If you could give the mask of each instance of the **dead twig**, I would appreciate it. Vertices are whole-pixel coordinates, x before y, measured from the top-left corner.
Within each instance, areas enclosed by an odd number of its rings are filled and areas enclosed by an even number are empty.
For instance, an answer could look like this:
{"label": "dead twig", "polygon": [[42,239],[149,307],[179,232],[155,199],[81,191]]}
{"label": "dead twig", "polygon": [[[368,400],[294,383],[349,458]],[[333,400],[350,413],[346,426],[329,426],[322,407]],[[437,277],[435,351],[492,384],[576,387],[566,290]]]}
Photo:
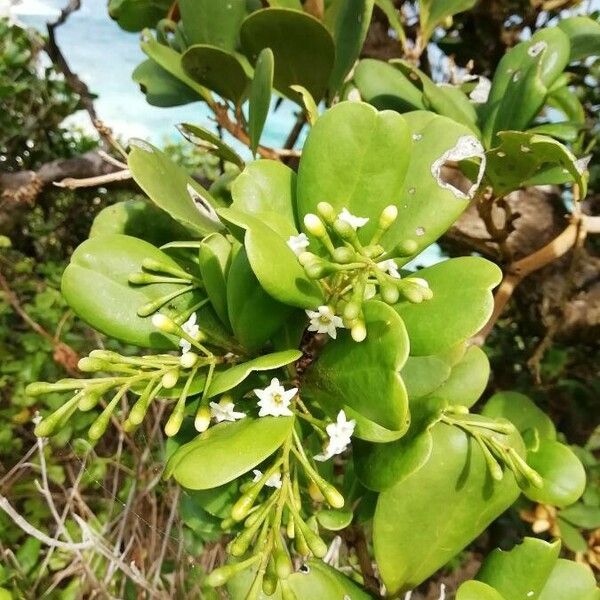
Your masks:
{"label": "dead twig", "polygon": [[66,178],[53,184],[57,187],[71,189],[95,187],[109,183],[128,180],[133,178],[129,169],[124,169],[113,173],[86,178],[79,179],[73,178]]}

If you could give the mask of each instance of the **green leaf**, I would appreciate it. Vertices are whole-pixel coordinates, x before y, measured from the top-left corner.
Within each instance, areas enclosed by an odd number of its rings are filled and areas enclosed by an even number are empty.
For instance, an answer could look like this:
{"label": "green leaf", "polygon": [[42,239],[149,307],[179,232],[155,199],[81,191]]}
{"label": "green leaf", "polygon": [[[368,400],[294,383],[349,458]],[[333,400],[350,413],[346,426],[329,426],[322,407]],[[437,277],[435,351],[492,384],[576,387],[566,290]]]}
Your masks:
{"label": "green leaf", "polygon": [[216,233],[208,236],[202,240],[199,250],[199,268],[204,286],[208,297],[219,318],[225,325],[229,325],[229,319],[227,307],[227,276],[231,259],[232,247],[230,243],[223,235]]}
{"label": "green leaf", "polygon": [[562,141],[572,143],[576,141],[582,126],[578,123],[566,122],[560,122],[558,123],[547,123],[535,126],[527,130],[529,133],[533,133],[550,136]]}
{"label": "green leaf", "polygon": [[363,59],[357,65],[354,72],[354,81],[363,100],[380,110],[390,109],[402,113],[412,110],[424,110],[425,106],[423,102],[422,93],[400,70],[385,62],[374,59]]}
{"label": "green leaf", "polygon": [[[477,191],[485,167],[483,148],[470,129],[446,117],[423,111],[416,111],[403,115],[413,139],[410,144],[403,143],[402,152],[410,160],[402,191],[397,190],[393,201],[399,208],[399,217],[381,240],[386,248],[395,246],[399,241],[412,240],[418,243],[416,253],[421,251],[439,238],[454,222],[467,207]],[[447,163],[453,164],[466,158],[480,160],[479,172],[474,181],[459,189],[454,179],[446,179],[443,167]]]}
{"label": "green leaf", "polygon": [[432,430],[434,448],[428,461],[423,467],[389,489],[380,494],[375,515],[373,536],[375,555],[380,573],[390,595],[413,589],[446,563],[476,537],[497,517],[515,501],[519,493],[518,487],[511,473],[506,471],[501,482],[492,481],[483,455],[477,443],[462,430],[439,422]]}
{"label": "green leaf", "polygon": [[190,142],[207,149],[223,159],[230,162],[243,169],[245,165],[244,161],[235,150],[225,143],[216,135],[207,129],[199,126],[186,123],[178,124],[178,129],[183,136]]}
{"label": "green leaf", "polygon": [[545,585],[537,600],[600,600],[600,589],[598,589],[594,575],[590,568],[585,565],[572,561],[559,558],[556,563]]}
{"label": "green leaf", "polygon": [[375,5],[379,7],[386,16],[392,29],[395,31],[403,46],[406,42],[406,36],[396,8],[394,4],[393,0],[375,0]]}
{"label": "green leaf", "polygon": [[419,12],[421,43],[424,48],[436,27],[443,23],[447,18],[470,9],[476,4],[477,0],[419,0]]}
{"label": "green leaf", "polygon": [[525,130],[543,107],[549,88],[562,72],[568,63],[570,49],[569,38],[559,28],[545,28],[535,33],[530,40],[521,42],[504,55],[495,72],[488,100],[484,108],[483,121],[484,144],[488,147],[496,143],[495,137],[498,132],[509,130]]}
{"label": "green leaf", "polygon": [[211,99],[210,93],[206,88],[195,81],[186,74],[181,65],[181,54],[167,46],[161,44],[153,37],[152,33],[146,30],[143,34],[140,46],[143,52],[160,67],[198,94],[199,99],[203,99],[207,101]]}
{"label": "green leaf", "polygon": [[353,512],[350,510],[329,510],[322,510],[316,513],[316,517],[319,524],[325,529],[331,531],[339,531],[344,529],[350,525],[353,519]]}
{"label": "green leaf", "polygon": [[332,94],[338,91],[359,56],[366,38],[371,19],[373,7],[373,0],[332,0],[325,14],[324,21],[332,35],[335,43],[335,60],[329,82],[329,86]]}
{"label": "green leaf", "polygon": [[543,485],[540,489],[530,486],[523,488],[523,493],[530,499],[537,502],[562,507],[567,506],[577,501],[585,491],[586,475],[582,464],[575,454],[565,445],[555,441],[542,439],[536,451],[530,450],[527,454],[527,463],[543,477]]}
{"label": "green leaf", "polygon": [[164,153],[145,141],[137,140],[130,141],[131,149],[128,156],[128,165],[133,177],[136,182],[154,203],[175,219],[199,235],[204,235],[224,229],[214,210],[215,202],[204,188],[187,174],[185,170],[174,162]]}
{"label": "green leaf", "polygon": [[541,592],[557,561],[560,550],[560,541],[549,543],[539,539],[527,537],[521,543],[508,552],[496,549],[485,560],[476,578],[494,588],[505,598],[510,599],[536,600]]}
{"label": "green leaf", "polygon": [[319,116],[318,107],[313,97],[307,89],[300,85],[293,85],[289,87],[301,96],[303,106],[307,121],[311,126],[315,123]]}
{"label": "green leaf", "polygon": [[255,63],[261,50],[265,48],[271,48],[275,59],[274,74],[274,87],[283,94],[295,100],[299,100],[298,95],[290,90],[291,85],[298,84],[307,89],[317,102],[324,97],[334,61],[335,49],[333,39],[325,27],[316,19],[305,13],[285,8],[267,8],[253,13],[244,20],[240,32],[242,48],[249,59]]}
{"label": "green leaf", "polygon": [[258,350],[278,331],[289,318],[292,308],[276,301],[264,291],[252,270],[245,251],[241,249],[232,261],[227,280],[227,300],[229,319],[235,335],[243,346],[250,351]]}
{"label": "green leaf", "polygon": [[460,405],[470,408],[477,402],[485,390],[488,382],[490,371],[489,361],[484,351],[477,346],[470,346],[460,361],[452,367],[450,377],[432,393],[437,397],[443,399],[448,405]]}
{"label": "green leaf", "polygon": [[580,129],[584,128],[586,116],[585,110],[576,92],[565,85],[551,91],[548,96],[547,101],[548,106],[556,108],[564,114],[566,119],[579,124]]}
{"label": "green leaf", "polygon": [[181,65],[186,74],[203,86],[217,93],[222,97],[233,101],[236,105],[240,105],[245,96],[250,79],[240,59],[234,54],[214,46],[204,45],[195,45],[188,48],[181,58]]}
{"label": "green leaf", "polygon": [[362,241],[368,241],[376,229],[381,211],[390,204],[397,204],[408,165],[410,140],[408,128],[402,116],[390,111],[378,112],[368,104],[352,102],[341,102],[322,115],[313,127],[304,146],[298,174],[298,214],[301,219],[306,213],[316,212],[317,203],[326,200],[339,212],[345,207],[353,214],[371,219],[358,233]]}
{"label": "green leaf", "polygon": [[560,516],[561,518],[578,527],[585,529],[593,529],[600,528],[600,507],[596,506],[586,505],[581,503],[577,503],[560,511]]}
{"label": "green leaf", "polygon": [[222,371],[215,374],[207,393],[209,398],[225,393],[238,385],[248,377],[253,371],[266,371],[276,369],[287,365],[297,360],[302,356],[302,352],[298,350],[287,350],[261,356],[247,362],[229,367]]}
{"label": "green leaf", "polygon": [[144,240],[156,246],[160,246],[173,240],[185,240],[190,238],[190,232],[157,206],[146,200],[140,199],[132,199],[113,204],[102,209],[94,219],[89,235],[91,237],[113,234],[124,234]]}
{"label": "green leaf", "polygon": [[492,587],[484,583],[473,580],[462,583],[457,592],[456,600],[507,600],[502,596]]}
{"label": "green leaf", "polygon": [[179,106],[200,100],[198,93],[191,88],[162,67],[152,59],[146,59],[139,64],[132,73],[132,78],[140,87],[141,91],[145,94],[147,102],[151,105],[161,107],[166,107]]}
{"label": "green leaf", "polygon": [[225,484],[243,475],[259,464],[278,449],[291,432],[294,419],[287,417],[264,417],[256,419],[248,417],[232,423],[222,423],[211,427],[204,433],[191,442],[183,445],[173,454],[166,465],[164,477],[172,477],[185,488],[196,490],[211,489]]}
{"label": "green leaf", "polygon": [[589,17],[585,16],[576,16],[558,20],[557,26],[568,36],[570,44],[570,51],[569,62],[578,61],[591,56],[596,56],[600,55],[600,23]]}
{"label": "green leaf", "polygon": [[190,44],[208,44],[229,51],[235,50],[238,44],[240,27],[243,20],[248,15],[247,0],[229,0],[225,1],[205,0],[178,0],[179,8],[186,38]]}
{"label": "green leaf", "polygon": [[494,394],[486,403],[482,410],[483,415],[493,418],[504,418],[510,421],[523,434],[528,431],[535,429],[541,439],[556,440],[556,429],[551,419],[526,396],[518,392],[506,391]]}
{"label": "green leaf", "polygon": [[[274,229],[279,231],[284,235],[290,235],[290,226],[295,230],[296,180],[296,174],[292,169],[278,161],[264,159],[249,163],[241,174],[234,181],[231,188],[233,201],[231,208],[256,217]],[[278,227],[282,220],[289,224],[284,230]]]}
{"label": "green leaf", "polygon": [[265,48],[260,53],[257,59],[249,96],[249,121],[248,125],[251,144],[251,150],[255,155],[259,144],[268,113],[270,104],[273,83],[274,63],[274,57],[272,52],[269,48]]}
{"label": "green leaf", "polygon": [[425,397],[441,386],[450,376],[452,368],[448,361],[441,355],[433,355],[429,356],[409,356],[401,372],[402,377],[406,387],[409,399]]}
{"label": "green leaf", "polygon": [[535,177],[539,184],[547,183],[543,177],[544,170],[551,166],[560,167],[569,175],[568,179],[576,183],[580,189],[583,198],[587,192],[587,179],[572,152],[564,145],[548,136],[528,132],[506,131],[498,134],[499,144],[487,153],[488,159],[488,165],[486,175],[494,189],[495,193],[500,196],[527,185],[528,181]]}
{"label": "green leaf", "polygon": [[[417,305],[402,301],[394,307],[405,323],[411,343],[411,354],[421,356],[439,353],[476,334],[485,324],[489,318],[493,309],[493,299],[491,291],[501,280],[501,271],[495,264],[478,257],[458,257],[418,271],[415,275],[426,280],[433,293],[433,298]],[[460,280],[460,286],[455,285]]]}
{"label": "green leaf", "polygon": [[109,0],[108,7],[108,12],[111,18],[115,20],[121,28],[126,31],[135,32],[140,31],[146,27],[154,27],[158,21],[166,17],[172,2],[169,0],[153,0],[151,3],[146,0]]}
{"label": "green leaf", "polygon": [[559,530],[559,537],[566,548],[574,552],[586,552],[588,549],[588,545],[586,540],[577,528],[572,525],[568,522],[559,517],[557,519],[557,523]]}
{"label": "green leaf", "polygon": [[[150,318],[142,318],[137,315],[137,309],[150,301],[155,300],[182,287],[180,284],[156,284],[141,286],[131,285],[128,280],[129,275],[142,270],[142,260],[149,258],[174,267],[181,267],[167,255],[148,243],[133,237],[117,234],[90,238],[75,250],[62,278],[62,292],[67,302],[75,313],[100,332],[125,342],[144,347],[173,349],[174,343],[156,330],[153,326]],[[198,292],[189,292],[170,302],[161,312],[173,317],[197,303],[201,298]]]}
{"label": "green leaf", "polygon": [[[406,389],[398,372],[406,361],[408,354],[408,339],[403,322],[389,306],[376,300],[363,304],[368,337],[361,343],[354,342],[348,331],[342,331],[336,340],[327,344],[319,357],[306,373],[303,390],[304,394],[317,402],[331,417],[343,408],[351,419],[358,415],[355,435],[359,438],[380,442],[379,432],[388,436],[386,441],[400,437],[407,430],[409,419]],[[372,429],[369,422],[377,426]],[[377,427],[384,431],[378,432]]]}
{"label": "green leaf", "polygon": [[222,209],[218,212],[222,217],[231,222],[246,229],[244,241],[248,259],[259,282],[269,295],[283,303],[300,308],[314,308],[322,304],[324,300],[323,293],[319,285],[315,281],[308,278],[304,270],[298,261],[296,256],[286,243],[287,237],[294,234],[295,230],[290,226],[289,233],[284,237],[277,231],[255,218],[232,209]]}

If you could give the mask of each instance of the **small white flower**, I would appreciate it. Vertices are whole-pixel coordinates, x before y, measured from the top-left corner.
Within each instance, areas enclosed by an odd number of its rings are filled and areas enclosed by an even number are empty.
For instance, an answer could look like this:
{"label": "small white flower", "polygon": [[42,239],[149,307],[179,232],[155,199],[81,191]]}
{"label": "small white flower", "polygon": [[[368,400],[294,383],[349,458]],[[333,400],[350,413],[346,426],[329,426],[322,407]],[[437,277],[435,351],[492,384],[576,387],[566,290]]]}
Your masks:
{"label": "small white flower", "polygon": [[308,331],[319,333],[326,333],[335,340],[337,336],[337,330],[335,329],[344,327],[342,319],[334,314],[333,310],[328,305],[323,305],[318,307],[316,311],[310,310],[305,311],[310,320]]}
{"label": "small white flower", "polygon": [[473,102],[481,104],[488,102],[489,95],[491,88],[491,82],[487,77],[480,76],[478,79],[478,83],[468,96]]}
{"label": "small white flower", "polygon": [[298,256],[303,252],[304,252],[309,245],[309,239],[305,233],[301,233],[296,236],[290,236],[287,242],[288,247]]}
{"label": "small white flower", "polygon": [[339,219],[344,221],[350,225],[354,230],[363,226],[369,221],[369,218],[364,218],[353,215],[349,212],[347,208],[343,208],[341,213],[338,216]]}
{"label": "small white flower", "polygon": [[337,416],[337,421],[326,426],[326,431],[329,436],[329,441],[323,453],[315,456],[314,459],[322,462],[327,460],[338,454],[344,452],[351,442],[351,436],[353,435],[356,424],[356,420],[348,420],[344,411],[340,410]]}
{"label": "small white flower", "polygon": [[[280,489],[282,484],[282,478],[281,474],[278,470],[270,476],[265,482],[265,486]],[[258,481],[262,478],[263,474],[260,470],[254,468],[253,473],[254,474],[253,483]]]}
{"label": "small white flower", "polygon": [[289,407],[290,402],[298,392],[298,388],[292,388],[286,391],[277,378],[273,378],[269,386],[263,389],[254,389],[254,392],[259,399],[258,405],[260,408],[259,417],[271,415],[276,417],[281,416],[292,416],[293,414]]}
{"label": "small white flower", "polygon": [[233,402],[229,401],[218,403],[210,402],[211,415],[216,421],[218,423],[225,421],[235,421],[246,417],[245,413],[236,411],[234,410],[235,406]]}
{"label": "small white flower", "polygon": [[388,273],[392,277],[397,279],[401,278],[396,262],[392,259],[388,259],[377,264],[378,268],[383,271]]}
{"label": "small white flower", "polygon": [[574,164],[578,172],[582,175],[583,175],[588,168],[590,162],[592,157],[592,155],[588,155],[583,157],[576,160]]}
{"label": "small white flower", "polygon": [[[197,323],[197,313],[192,313],[186,322],[182,325],[182,329],[191,337],[195,339],[199,334],[199,326]],[[192,346],[188,340],[181,338],[179,342],[179,345],[183,354],[185,354],[191,350]]]}

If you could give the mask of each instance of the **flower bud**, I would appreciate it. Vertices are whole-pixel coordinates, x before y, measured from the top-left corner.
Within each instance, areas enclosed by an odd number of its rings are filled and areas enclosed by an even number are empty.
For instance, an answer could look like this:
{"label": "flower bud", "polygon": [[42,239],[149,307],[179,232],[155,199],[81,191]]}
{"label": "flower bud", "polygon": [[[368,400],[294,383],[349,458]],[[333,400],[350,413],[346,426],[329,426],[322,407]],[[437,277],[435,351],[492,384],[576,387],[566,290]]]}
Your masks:
{"label": "flower bud", "polygon": [[174,368],[165,373],[162,378],[162,386],[166,389],[172,389],[177,383],[179,376],[179,368]]}
{"label": "flower bud", "polygon": [[319,259],[319,257],[312,253],[307,251],[300,253],[299,257],[298,255],[298,260],[301,265],[304,266],[310,263]]}
{"label": "flower bud", "polygon": [[198,355],[194,352],[189,351],[183,354],[180,358],[180,364],[182,368],[187,369],[193,368],[195,366],[198,359]]}
{"label": "flower bud", "polygon": [[194,424],[196,430],[201,433],[207,430],[210,424],[211,416],[210,409],[206,406],[200,406],[197,412],[195,417]]}
{"label": "flower bud", "polygon": [[88,357],[82,357],[78,362],[78,369],[83,372],[95,372],[103,370],[110,370],[110,364],[105,361],[96,358]]}
{"label": "flower bud", "polygon": [[173,411],[170,416],[165,426],[164,431],[168,437],[172,437],[178,433],[181,427],[183,421],[185,404],[184,402],[180,407],[179,402]]}
{"label": "flower bud", "polygon": [[320,488],[328,504],[333,508],[337,509],[341,509],[345,504],[345,500],[343,496],[333,485],[327,483]]}
{"label": "flower bud", "polygon": [[371,258],[375,258],[379,256],[384,253],[384,249],[381,245],[377,244],[372,244],[364,248],[364,253],[367,257]]}
{"label": "flower bud", "polygon": [[380,216],[379,223],[379,227],[384,230],[388,229],[395,221],[398,215],[398,210],[396,206],[392,205],[389,205],[385,207]]}
{"label": "flower bud", "polygon": [[82,391],[80,399],[78,403],[78,409],[83,412],[86,412],[92,409],[97,405],[105,390],[96,388],[89,388]]}
{"label": "flower bud", "polygon": [[154,283],[156,280],[156,276],[146,273],[140,272],[136,272],[138,273],[133,273],[128,276],[128,280],[130,284],[137,285],[144,285]]}
{"label": "flower bud", "polygon": [[287,579],[292,571],[292,566],[291,561],[286,551],[282,549],[277,549],[273,555],[275,571],[279,579]]}
{"label": "flower bud", "polygon": [[396,254],[401,257],[405,257],[412,256],[416,252],[418,248],[418,243],[414,240],[409,239],[399,242],[395,248]]}
{"label": "flower bud", "polygon": [[355,251],[350,248],[345,246],[341,246],[334,249],[333,256],[334,261],[340,264],[348,264],[356,260],[357,256]]}
{"label": "flower bud", "polygon": [[319,260],[314,261],[304,265],[304,269],[308,277],[312,279],[319,279],[323,277],[327,274],[327,270],[324,262]]}
{"label": "flower bud", "polygon": [[315,481],[310,480],[308,486],[308,491],[310,496],[313,501],[317,502],[321,502],[325,499],[318,486],[313,482]]}
{"label": "flower bud", "polygon": [[224,565],[226,566],[219,567],[210,572],[207,577],[206,580],[207,585],[211,587],[219,587],[225,585],[230,578],[234,575],[231,565]]}
{"label": "flower bud", "polygon": [[333,225],[335,232],[344,240],[350,241],[356,239],[356,232],[348,222],[342,219],[336,219]]}
{"label": "flower bud", "polygon": [[337,214],[334,208],[330,203],[326,202],[319,202],[317,205],[317,211],[322,218],[328,223],[332,224],[337,218]]}
{"label": "flower bud", "polygon": [[275,573],[271,573],[267,572],[264,577],[262,583],[262,589],[263,593],[267,596],[271,596],[275,593],[278,583],[278,579]]}
{"label": "flower bud", "polygon": [[324,225],[320,218],[316,215],[312,213],[307,213],[304,218],[304,224],[308,232],[316,237],[321,238],[327,235]]}
{"label": "flower bud", "polygon": [[383,300],[388,304],[392,305],[397,303],[400,295],[400,293],[397,286],[391,283],[386,283],[380,287],[380,292]]}
{"label": "flower bud", "polygon": [[367,335],[367,332],[365,324],[363,320],[359,320],[352,325],[351,332],[351,336],[354,341],[359,342],[363,342]]}
{"label": "flower bud", "polygon": [[174,334],[178,333],[180,329],[178,325],[171,319],[165,315],[159,313],[152,316],[152,323],[154,327],[161,331],[165,333],[169,333]]}
{"label": "flower bud", "polygon": [[344,308],[343,313],[343,317],[348,321],[352,322],[357,319],[360,314],[362,306],[362,303],[358,301],[349,301]]}

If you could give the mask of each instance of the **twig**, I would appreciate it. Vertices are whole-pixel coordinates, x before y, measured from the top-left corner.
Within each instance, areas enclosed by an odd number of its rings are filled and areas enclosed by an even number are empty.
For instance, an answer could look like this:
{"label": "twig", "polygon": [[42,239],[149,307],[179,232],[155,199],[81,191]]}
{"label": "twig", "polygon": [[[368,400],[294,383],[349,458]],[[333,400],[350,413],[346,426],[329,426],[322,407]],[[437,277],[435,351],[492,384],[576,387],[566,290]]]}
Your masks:
{"label": "twig", "polygon": [[93,187],[109,183],[131,179],[132,175],[128,168],[123,170],[112,173],[92,177],[79,179],[73,178],[66,178],[58,182],[53,182],[56,187],[71,189]]}
{"label": "twig", "polygon": [[165,533],[161,547],[158,560],[156,563],[156,570],[153,579],[153,585],[158,585],[160,581],[161,569],[169,542],[170,535],[179,507],[179,498],[181,489],[178,485],[171,500],[171,508],[168,519],[166,524]]}

